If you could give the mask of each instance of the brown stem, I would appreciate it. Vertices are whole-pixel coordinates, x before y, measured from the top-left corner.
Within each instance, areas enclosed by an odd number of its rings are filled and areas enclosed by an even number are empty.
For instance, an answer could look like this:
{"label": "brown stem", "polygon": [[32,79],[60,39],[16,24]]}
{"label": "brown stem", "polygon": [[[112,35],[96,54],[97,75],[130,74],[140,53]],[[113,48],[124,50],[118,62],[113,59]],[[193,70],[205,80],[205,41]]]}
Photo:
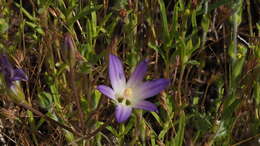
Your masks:
{"label": "brown stem", "polygon": [[[68,145],[72,145],[84,139],[89,139],[93,137],[94,136],[99,132],[112,123],[113,123],[113,119],[112,121],[113,116],[109,116],[111,117],[107,120],[107,122],[102,125],[102,126],[98,128],[93,132],[85,135],[75,140],[68,144]],[[114,115],[113,113],[112,115]]]}
{"label": "brown stem", "polygon": [[29,110],[35,114],[45,119],[45,120],[50,122],[56,125],[69,131],[73,133],[78,136],[82,136],[82,134],[81,134],[76,131],[75,131],[71,128],[60,123],[45,115],[39,111],[28,105],[24,103],[17,103],[18,106],[19,104],[19,106],[24,108],[25,109]]}
{"label": "brown stem", "polygon": [[80,98],[76,89],[75,80],[75,75],[74,70],[71,66],[70,71],[70,73],[69,71],[71,82],[70,80],[71,84],[71,88],[74,96],[75,102],[76,100],[76,105],[78,110],[80,123],[80,128],[83,128],[83,132],[84,130],[83,125],[84,127],[84,120],[83,122],[84,116],[82,109],[80,105]]}
{"label": "brown stem", "polygon": [[182,97],[181,92],[181,87],[184,74],[185,69],[185,65],[182,65],[181,67],[180,80],[179,78],[178,89],[178,95],[179,99],[177,100],[179,100],[179,104],[182,105],[182,99],[181,95]]}

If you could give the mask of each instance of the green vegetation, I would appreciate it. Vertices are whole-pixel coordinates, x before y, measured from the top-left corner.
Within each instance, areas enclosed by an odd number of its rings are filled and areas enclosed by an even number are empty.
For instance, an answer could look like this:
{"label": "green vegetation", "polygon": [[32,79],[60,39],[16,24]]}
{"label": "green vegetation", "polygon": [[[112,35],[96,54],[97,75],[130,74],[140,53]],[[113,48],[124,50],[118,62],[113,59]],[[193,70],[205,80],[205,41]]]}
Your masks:
{"label": "green vegetation", "polygon": [[[165,145],[174,146],[219,146],[260,145],[260,0],[112,0],[12,0],[0,0],[0,55],[7,54],[9,60],[14,68],[7,71],[3,62],[0,66],[0,145],[77,145],[81,146],[108,145],[136,145],[161,146]],[[166,78],[170,80],[170,85],[159,94],[146,100],[156,104],[159,112],[148,112],[144,110],[135,109],[128,120],[123,123],[117,123],[115,116],[115,106],[111,100],[97,90],[98,85],[111,85],[108,74],[109,54],[116,54],[123,63],[127,80],[137,64],[145,59],[149,60],[148,71],[145,77],[146,81],[161,78]],[[22,69],[29,78],[16,79],[15,69]],[[12,81],[13,88],[7,85],[9,77]]]}

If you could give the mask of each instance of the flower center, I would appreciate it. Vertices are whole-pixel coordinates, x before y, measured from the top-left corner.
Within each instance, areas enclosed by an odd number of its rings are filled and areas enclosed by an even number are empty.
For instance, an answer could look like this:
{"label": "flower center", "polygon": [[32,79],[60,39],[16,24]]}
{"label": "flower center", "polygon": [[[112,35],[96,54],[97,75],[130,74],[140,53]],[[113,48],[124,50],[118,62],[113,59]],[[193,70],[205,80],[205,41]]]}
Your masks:
{"label": "flower center", "polygon": [[128,106],[131,105],[131,101],[130,101],[133,94],[132,89],[130,88],[126,88],[123,93],[123,95],[118,97],[117,100],[118,102]]}
{"label": "flower center", "polygon": [[124,91],[123,95],[125,98],[129,98],[132,97],[133,93],[131,88],[126,88]]}

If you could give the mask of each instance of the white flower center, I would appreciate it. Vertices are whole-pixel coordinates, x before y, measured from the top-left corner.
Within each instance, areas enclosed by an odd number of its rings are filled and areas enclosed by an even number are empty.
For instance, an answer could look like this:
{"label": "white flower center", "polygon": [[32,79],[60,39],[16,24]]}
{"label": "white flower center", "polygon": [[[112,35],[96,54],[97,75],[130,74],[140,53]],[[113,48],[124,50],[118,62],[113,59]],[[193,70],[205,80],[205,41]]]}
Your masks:
{"label": "white flower center", "polygon": [[133,98],[132,99],[133,93],[133,92],[131,88],[126,88],[123,93],[123,95],[119,96],[118,96],[117,100],[120,104],[121,103],[125,105],[129,105],[128,106],[132,104],[131,102]]}

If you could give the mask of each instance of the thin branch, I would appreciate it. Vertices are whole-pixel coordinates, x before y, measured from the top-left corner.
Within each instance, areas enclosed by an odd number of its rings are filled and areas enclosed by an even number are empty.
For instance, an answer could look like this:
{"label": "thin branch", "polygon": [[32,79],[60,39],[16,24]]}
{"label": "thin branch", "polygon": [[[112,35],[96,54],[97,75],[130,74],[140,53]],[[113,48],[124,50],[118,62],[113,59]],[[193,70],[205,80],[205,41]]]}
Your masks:
{"label": "thin branch", "polygon": [[81,135],[83,134],[79,133],[71,128],[60,123],[45,115],[39,111],[28,105],[24,103],[17,103],[18,106],[19,104],[19,106],[24,108],[25,109],[29,110],[35,114],[45,119],[45,120],[50,122],[56,125],[69,131],[73,133],[78,136],[83,136]]}
{"label": "thin branch", "polygon": [[[93,132],[85,135],[75,140],[68,144],[68,145],[72,145],[75,144],[80,141],[84,139],[89,139],[96,135],[97,133],[101,131],[106,127],[112,123],[113,123],[114,119],[113,121],[112,118],[114,116],[111,116],[107,121],[107,122],[98,128]],[[114,115],[113,113],[112,115]]]}

